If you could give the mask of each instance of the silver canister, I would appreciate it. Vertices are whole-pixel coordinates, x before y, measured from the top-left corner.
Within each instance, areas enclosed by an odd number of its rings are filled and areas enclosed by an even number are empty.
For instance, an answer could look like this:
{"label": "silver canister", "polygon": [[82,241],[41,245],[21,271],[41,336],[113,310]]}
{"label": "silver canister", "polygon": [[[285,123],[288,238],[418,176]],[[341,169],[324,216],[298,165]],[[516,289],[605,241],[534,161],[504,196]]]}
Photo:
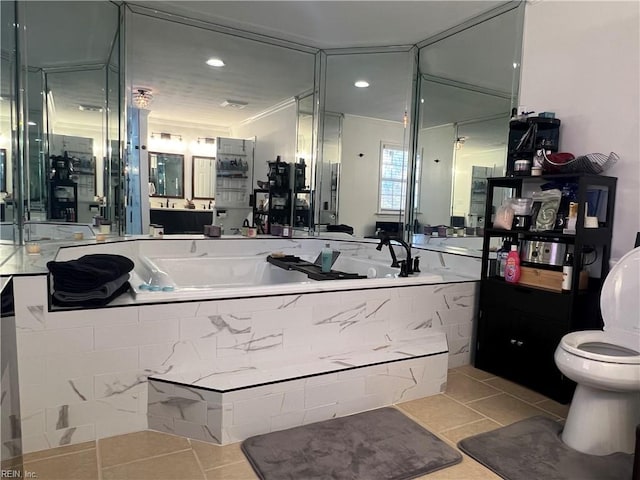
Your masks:
{"label": "silver canister", "polygon": [[533,240],[522,241],[521,252],[521,261],[531,264],[545,265],[557,267],[561,267],[564,261],[567,245],[563,243]]}

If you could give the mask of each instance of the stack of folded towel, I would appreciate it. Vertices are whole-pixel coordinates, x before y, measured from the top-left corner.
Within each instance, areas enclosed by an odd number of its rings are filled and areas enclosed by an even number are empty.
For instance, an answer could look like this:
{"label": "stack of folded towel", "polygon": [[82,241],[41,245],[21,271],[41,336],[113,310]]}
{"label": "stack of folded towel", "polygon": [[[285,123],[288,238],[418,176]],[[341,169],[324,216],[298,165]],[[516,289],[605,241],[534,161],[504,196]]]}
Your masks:
{"label": "stack of folded towel", "polygon": [[120,255],[106,254],[90,254],[75,260],[60,262],[51,261],[46,264],[53,277],[53,303],[60,306],[101,306],[107,304],[130,288],[129,280],[129,272],[134,268],[134,263],[126,257]]}

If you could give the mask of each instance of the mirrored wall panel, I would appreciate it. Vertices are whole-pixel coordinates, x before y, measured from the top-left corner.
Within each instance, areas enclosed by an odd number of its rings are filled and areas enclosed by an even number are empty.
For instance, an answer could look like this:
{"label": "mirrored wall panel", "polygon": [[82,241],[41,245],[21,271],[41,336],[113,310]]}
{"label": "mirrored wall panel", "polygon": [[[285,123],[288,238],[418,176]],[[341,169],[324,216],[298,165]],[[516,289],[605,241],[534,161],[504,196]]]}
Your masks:
{"label": "mirrored wall panel", "polygon": [[357,236],[376,236],[381,229],[391,234],[402,235],[408,173],[410,168],[408,115],[411,96],[411,83],[415,57],[408,49],[404,51],[377,51],[365,50],[327,53],[326,69],[325,113],[322,119],[323,125],[321,178],[316,186],[319,192],[320,211],[319,220],[323,227],[353,232]]}
{"label": "mirrored wall panel", "polygon": [[[19,132],[21,163],[16,170],[11,152],[7,156],[7,169],[17,171],[16,177],[7,183],[6,196],[20,201],[6,202],[5,216],[17,218],[21,233],[24,222],[91,223],[100,216],[116,220],[107,206],[123,201],[114,197],[120,192],[109,192],[103,177],[103,169],[110,155],[108,125],[114,125],[114,131],[118,132],[121,124],[119,102],[121,88],[118,74],[108,83],[108,70],[119,72],[119,40],[120,6],[107,1],[51,2],[15,2],[20,23],[25,26],[18,40],[22,87],[25,93],[22,108],[16,115],[25,117]],[[116,148],[114,162],[120,164],[120,148]],[[3,63],[5,58],[5,30],[3,25]],[[4,22],[5,6],[13,2],[2,2]],[[119,142],[119,134],[111,135]],[[110,104],[109,96],[115,101]]]}
{"label": "mirrored wall panel", "polygon": [[[127,87],[131,106],[147,110],[146,124],[139,131],[146,131],[148,150],[184,156],[184,187],[171,193],[184,200],[175,202],[179,207],[194,199],[215,199],[195,203],[198,210],[211,209],[213,221],[223,226],[226,234],[238,233],[245,223],[253,224],[257,219],[264,224],[285,222],[294,226],[298,215],[301,223],[309,224],[308,215],[303,221],[294,210],[304,201],[295,197],[295,167],[305,155],[298,155],[298,111],[296,99],[313,91],[316,50],[228,29],[224,29],[193,19],[171,16],[137,5],[130,5],[127,11],[127,54],[128,58]],[[289,182],[281,192],[271,191],[269,181],[270,163],[278,160],[290,170]],[[283,198],[286,215],[266,217],[257,211],[260,196],[264,205],[274,205],[268,200],[276,195]],[[155,186],[155,196],[151,190],[143,192],[148,212],[162,207],[157,184],[149,182]],[[149,167],[153,169],[153,159],[149,154]]]}
{"label": "mirrored wall panel", "polygon": [[149,193],[153,196],[173,198],[184,198],[184,156],[177,154],[157,153],[149,152]]}
{"label": "mirrored wall panel", "polygon": [[[20,190],[16,188],[13,172],[17,169],[13,141],[17,125],[15,97],[16,87],[15,83],[16,63],[15,28],[15,2],[0,2],[0,40],[2,47],[0,58],[0,194],[0,243],[13,244],[17,217],[17,206],[16,199],[19,198]],[[4,259],[0,256],[0,262]]]}
{"label": "mirrored wall panel", "polygon": [[511,108],[517,105],[517,89],[519,80],[523,5],[473,25],[466,25],[458,33],[436,40],[420,49],[419,56],[420,90],[420,112],[417,147],[421,163],[418,181],[419,191],[416,207],[417,233],[422,233],[425,225],[439,225],[477,227],[483,227],[484,184],[487,176],[503,176],[506,162],[506,151]]}

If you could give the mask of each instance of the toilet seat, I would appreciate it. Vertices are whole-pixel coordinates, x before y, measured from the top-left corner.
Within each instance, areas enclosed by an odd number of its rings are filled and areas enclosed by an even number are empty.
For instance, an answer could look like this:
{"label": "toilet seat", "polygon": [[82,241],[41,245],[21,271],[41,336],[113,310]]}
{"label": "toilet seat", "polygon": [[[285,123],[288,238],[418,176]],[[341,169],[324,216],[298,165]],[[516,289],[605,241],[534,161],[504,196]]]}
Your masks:
{"label": "toilet seat", "polygon": [[[638,345],[639,338],[629,335],[622,335],[618,332],[599,331],[596,330],[592,331],[579,331],[566,334],[562,339],[559,346],[568,353],[587,359],[608,363],[619,364],[633,364],[640,365],[640,351]],[[602,350],[619,347],[619,354],[611,355],[596,352],[593,344],[601,344]]]}
{"label": "toilet seat", "polygon": [[636,248],[621,258],[611,270],[604,282],[600,298],[601,309],[604,323],[603,331],[579,331],[566,334],[560,342],[560,347],[568,353],[587,359],[607,363],[615,364],[640,365],[640,248]]}

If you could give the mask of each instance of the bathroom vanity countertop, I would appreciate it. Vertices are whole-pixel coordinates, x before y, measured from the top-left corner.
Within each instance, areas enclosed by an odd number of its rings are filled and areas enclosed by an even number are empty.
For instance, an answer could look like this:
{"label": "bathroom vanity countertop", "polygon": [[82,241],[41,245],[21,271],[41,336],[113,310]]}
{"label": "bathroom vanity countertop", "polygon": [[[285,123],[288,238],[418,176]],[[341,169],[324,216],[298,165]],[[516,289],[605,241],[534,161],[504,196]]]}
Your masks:
{"label": "bathroom vanity countertop", "polygon": [[[109,243],[130,240],[134,240],[137,238],[149,238],[148,236],[126,237],[108,236],[104,242],[98,242],[94,239],[88,239],[76,241],[72,240],[46,241],[38,242],[40,246],[40,253],[36,254],[29,254],[26,250],[26,246],[12,246],[13,251],[8,257],[1,256],[5,259],[0,265],[0,275],[29,275],[48,274],[48,270],[46,266],[47,262],[55,260],[59,248],[63,247],[74,246],[105,245]],[[0,250],[0,253],[4,254],[4,250]]]}

